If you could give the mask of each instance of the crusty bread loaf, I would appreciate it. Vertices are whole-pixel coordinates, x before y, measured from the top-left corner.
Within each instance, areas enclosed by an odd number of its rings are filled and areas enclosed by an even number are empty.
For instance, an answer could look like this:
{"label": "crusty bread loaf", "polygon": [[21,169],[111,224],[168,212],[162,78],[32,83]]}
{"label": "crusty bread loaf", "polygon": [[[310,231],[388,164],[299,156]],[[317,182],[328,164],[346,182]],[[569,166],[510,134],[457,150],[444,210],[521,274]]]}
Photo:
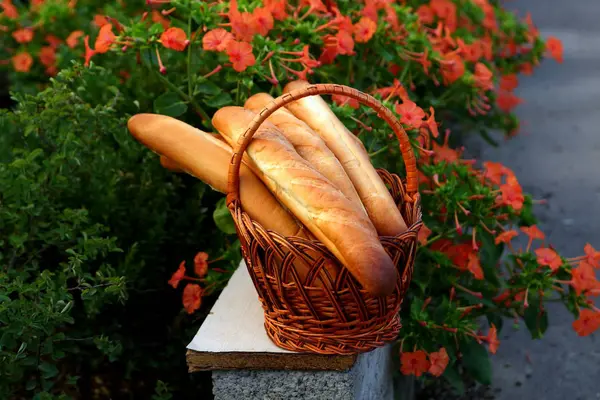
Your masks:
{"label": "crusty bread loaf", "polygon": [[[212,135],[204,132],[176,119],[162,115],[150,114],[139,114],[132,117],[128,122],[128,129],[137,140],[156,153],[162,156],[168,166],[180,169],[199,179],[221,193],[226,193],[227,187],[229,166],[232,155],[232,151],[228,144]],[[300,224],[293,217],[276,199],[272,194],[250,169],[243,163],[240,170],[240,193],[243,209],[266,229],[272,230],[284,236],[291,236],[310,237]]]}
{"label": "crusty bread loaf", "polygon": [[[368,292],[377,295],[390,295],[395,288],[397,273],[394,264],[381,244],[374,226],[363,211],[297,153],[292,146],[272,123],[265,121],[258,130],[247,149],[247,153],[253,163],[251,167],[277,197],[335,256],[363,286]],[[225,138],[233,146],[244,133],[256,114],[242,107],[224,107],[216,112],[212,120],[213,125]]]}
{"label": "crusty bread loaf", "polygon": [[[357,144],[357,139],[339,120],[325,101],[319,96],[309,96],[291,103],[286,106],[293,114],[312,128],[323,140],[340,161],[354,185],[365,207],[370,218],[380,235],[393,236],[401,233],[407,230],[407,226],[387,188],[375,170],[364,147]],[[299,80],[288,83],[284,89],[284,93],[309,86],[308,82]]]}
{"label": "crusty bread loaf", "polygon": [[[267,120],[274,124],[294,147],[298,154],[312,165],[317,171],[330,180],[333,185],[338,188],[352,201],[359,205],[361,209],[365,210],[360,198],[352,182],[349,178],[341,164],[322,139],[305,123],[297,118],[285,108],[278,108]],[[260,112],[267,105],[275,99],[266,93],[260,93],[250,97],[246,102],[244,107],[256,113]]]}

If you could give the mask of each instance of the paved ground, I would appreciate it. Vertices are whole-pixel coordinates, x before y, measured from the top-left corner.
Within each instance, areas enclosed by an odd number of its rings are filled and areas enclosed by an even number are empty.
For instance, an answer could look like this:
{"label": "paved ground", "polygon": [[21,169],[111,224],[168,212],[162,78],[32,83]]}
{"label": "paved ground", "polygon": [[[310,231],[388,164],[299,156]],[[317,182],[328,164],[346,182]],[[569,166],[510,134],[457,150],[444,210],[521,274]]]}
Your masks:
{"label": "paved ground", "polygon": [[[515,10],[530,11],[543,36],[554,35],[563,41],[565,52],[563,65],[549,60],[545,61],[532,77],[523,77],[517,94],[527,101],[516,110],[524,123],[521,135],[497,149],[482,146],[483,159],[502,162],[514,170],[525,190],[536,197],[548,199],[547,205],[537,207],[537,214],[542,222],[541,226],[557,249],[567,257],[580,255],[586,242],[600,249],[600,0],[514,0],[506,3]],[[600,399],[600,350],[599,335],[581,338],[573,332],[571,325],[574,318],[559,305],[550,309],[550,326],[544,339],[540,341],[532,341],[525,329],[516,332],[508,325],[503,332],[499,352],[493,359],[496,386],[502,389],[497,399],[537,399],[560,400]],[[528,353],[532,363],[525,361]]]}

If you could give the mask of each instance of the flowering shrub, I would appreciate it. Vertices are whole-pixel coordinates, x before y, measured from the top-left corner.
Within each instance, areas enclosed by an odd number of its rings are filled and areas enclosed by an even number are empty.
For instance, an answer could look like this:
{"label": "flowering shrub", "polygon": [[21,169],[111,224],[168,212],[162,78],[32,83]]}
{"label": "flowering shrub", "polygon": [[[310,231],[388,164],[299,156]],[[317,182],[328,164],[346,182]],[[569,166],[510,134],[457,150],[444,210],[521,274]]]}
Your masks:
{"label": "flowering shrub", "polygon": [[[52,74],[75,58],[93,71],[103,70],[114,77],[110,85],[95,86],[91,79],[78,96],[92,104],[99,104],[95,94],[109,91],[119,98],[114,107],[123,114],[151,111],[177,117],[209,131],[212,112],[226,105],[241,105],[251,95],[262,90],[279,96],[284,82],[294,79],[345,84],[375,95],[399,115],[418,156],[425,225],[419,237],[421,245],[410,291],[402,310],[403,327],[398,342],[401,373],[418,376],[443,376],[460,389],[459,364],[473,379],[490,384],[491,368],[487,352],[496,353],[500,344],[498,338],[505,317],[524,322],[534,338],[541,338],[550,322],[544,303],[560,299],[577,318],[573,326],[579,335],[589,334],[600,326],[600,312],[588,298],[600,292],[593,270],[600,267],[600,254],[588,243],[581,258],[566,260],[555,251],[538,228],[532,211],[535,201],[523,191],[514,173],[501,164],[463,159],[462,151],[449,142],[459,132],[478,132],[493,145],[498,142],[489,132],[501,129],[507,138],[517,133],[520,124],[511,111],[523,101],[513,94],[521,75],[530,75],[546,54],[562,63],[562,46],[558,38],[541,39],[529,15],[520,18],[491,0],[365,1],[300,0],[228,1],[202,2],[191,0],[148,0],[145,5],[60,0],[35,2],[26,10],[3,0],[4,51],[14,90],[45,82],[44,74]],[[202,298],[220,288],[235,265],[233,254],[240,253],[222,197],[210,204],[214,220],[228,246],[199,246],[181,253],[195,261],[180,264],[168,283],[180,291],[188,315],[202,308]],[[375,165],[402,174],[404,164],[384,122],[352,100],[334,95],[332,109],[365,144]],[[51,54],[40,44],[45,31],[58,37]],[[521,249],[516,243],[518,235],[527,240]],[[128,238],[135,240],[135,233],[127,232]]]}

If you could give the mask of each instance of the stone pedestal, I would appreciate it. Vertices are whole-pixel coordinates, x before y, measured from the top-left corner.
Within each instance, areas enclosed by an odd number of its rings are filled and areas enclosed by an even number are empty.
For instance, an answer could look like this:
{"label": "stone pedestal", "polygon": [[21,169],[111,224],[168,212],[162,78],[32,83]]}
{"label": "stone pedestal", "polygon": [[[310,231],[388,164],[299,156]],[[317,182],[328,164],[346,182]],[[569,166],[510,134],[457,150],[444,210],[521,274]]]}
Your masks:
{"label": "stone pedestal", "polygon": [[187,360],[190,372],[212,370],[213,392],[216,400],[379,400],[392,400],[394,396],[391,347],[387,346],[364,354],[340,356],[290,352],[279,348],[269,339],[263,325],[264,321],[263,310],[246,267],[242,262],[215,304],[197,334],[188,346]]}

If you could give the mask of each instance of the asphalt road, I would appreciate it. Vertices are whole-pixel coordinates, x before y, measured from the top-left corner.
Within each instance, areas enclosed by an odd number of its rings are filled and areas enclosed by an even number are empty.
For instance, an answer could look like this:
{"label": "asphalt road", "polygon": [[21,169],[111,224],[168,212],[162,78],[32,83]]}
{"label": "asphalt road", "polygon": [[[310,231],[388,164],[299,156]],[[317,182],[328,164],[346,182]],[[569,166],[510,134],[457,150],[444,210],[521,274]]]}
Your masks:
{"label": "asphalt road", "polygon": [[[516,111],[522,121],[522,133],[499,148],[481,147],[478,152],[484,160],[501,162],[514,170],[525,191],[533,194],[536,199],[547,199],[548,204],[537,206],[536,213],[541,221],[540,227],[562,255],[571,257],[583,254],[583,247],[587,241],[600,250],[600,0],[516,0],[506,2],[508,7],[519,10],[522,16],[529,10],[543,37],[551,35],[562,39],[564,47],[564,63],[559,64],[551,60],[545,60],[532,77],[520,77],[520,86],[516,93],[526,101]],[[493,358],[495,386],[500,389],[496,398],[500,400],[531,399],[564,400],[600,399],[600,347],[598,334],[582,338],[577,336],[572,328],[573,318],[560,303],[549,307],[550,325],[544,339],[532,341],[524,325],[519,331],[513,330],[509,321],[502,333],[499,351]],[[466,146],[479,147],[477,139]]]}

